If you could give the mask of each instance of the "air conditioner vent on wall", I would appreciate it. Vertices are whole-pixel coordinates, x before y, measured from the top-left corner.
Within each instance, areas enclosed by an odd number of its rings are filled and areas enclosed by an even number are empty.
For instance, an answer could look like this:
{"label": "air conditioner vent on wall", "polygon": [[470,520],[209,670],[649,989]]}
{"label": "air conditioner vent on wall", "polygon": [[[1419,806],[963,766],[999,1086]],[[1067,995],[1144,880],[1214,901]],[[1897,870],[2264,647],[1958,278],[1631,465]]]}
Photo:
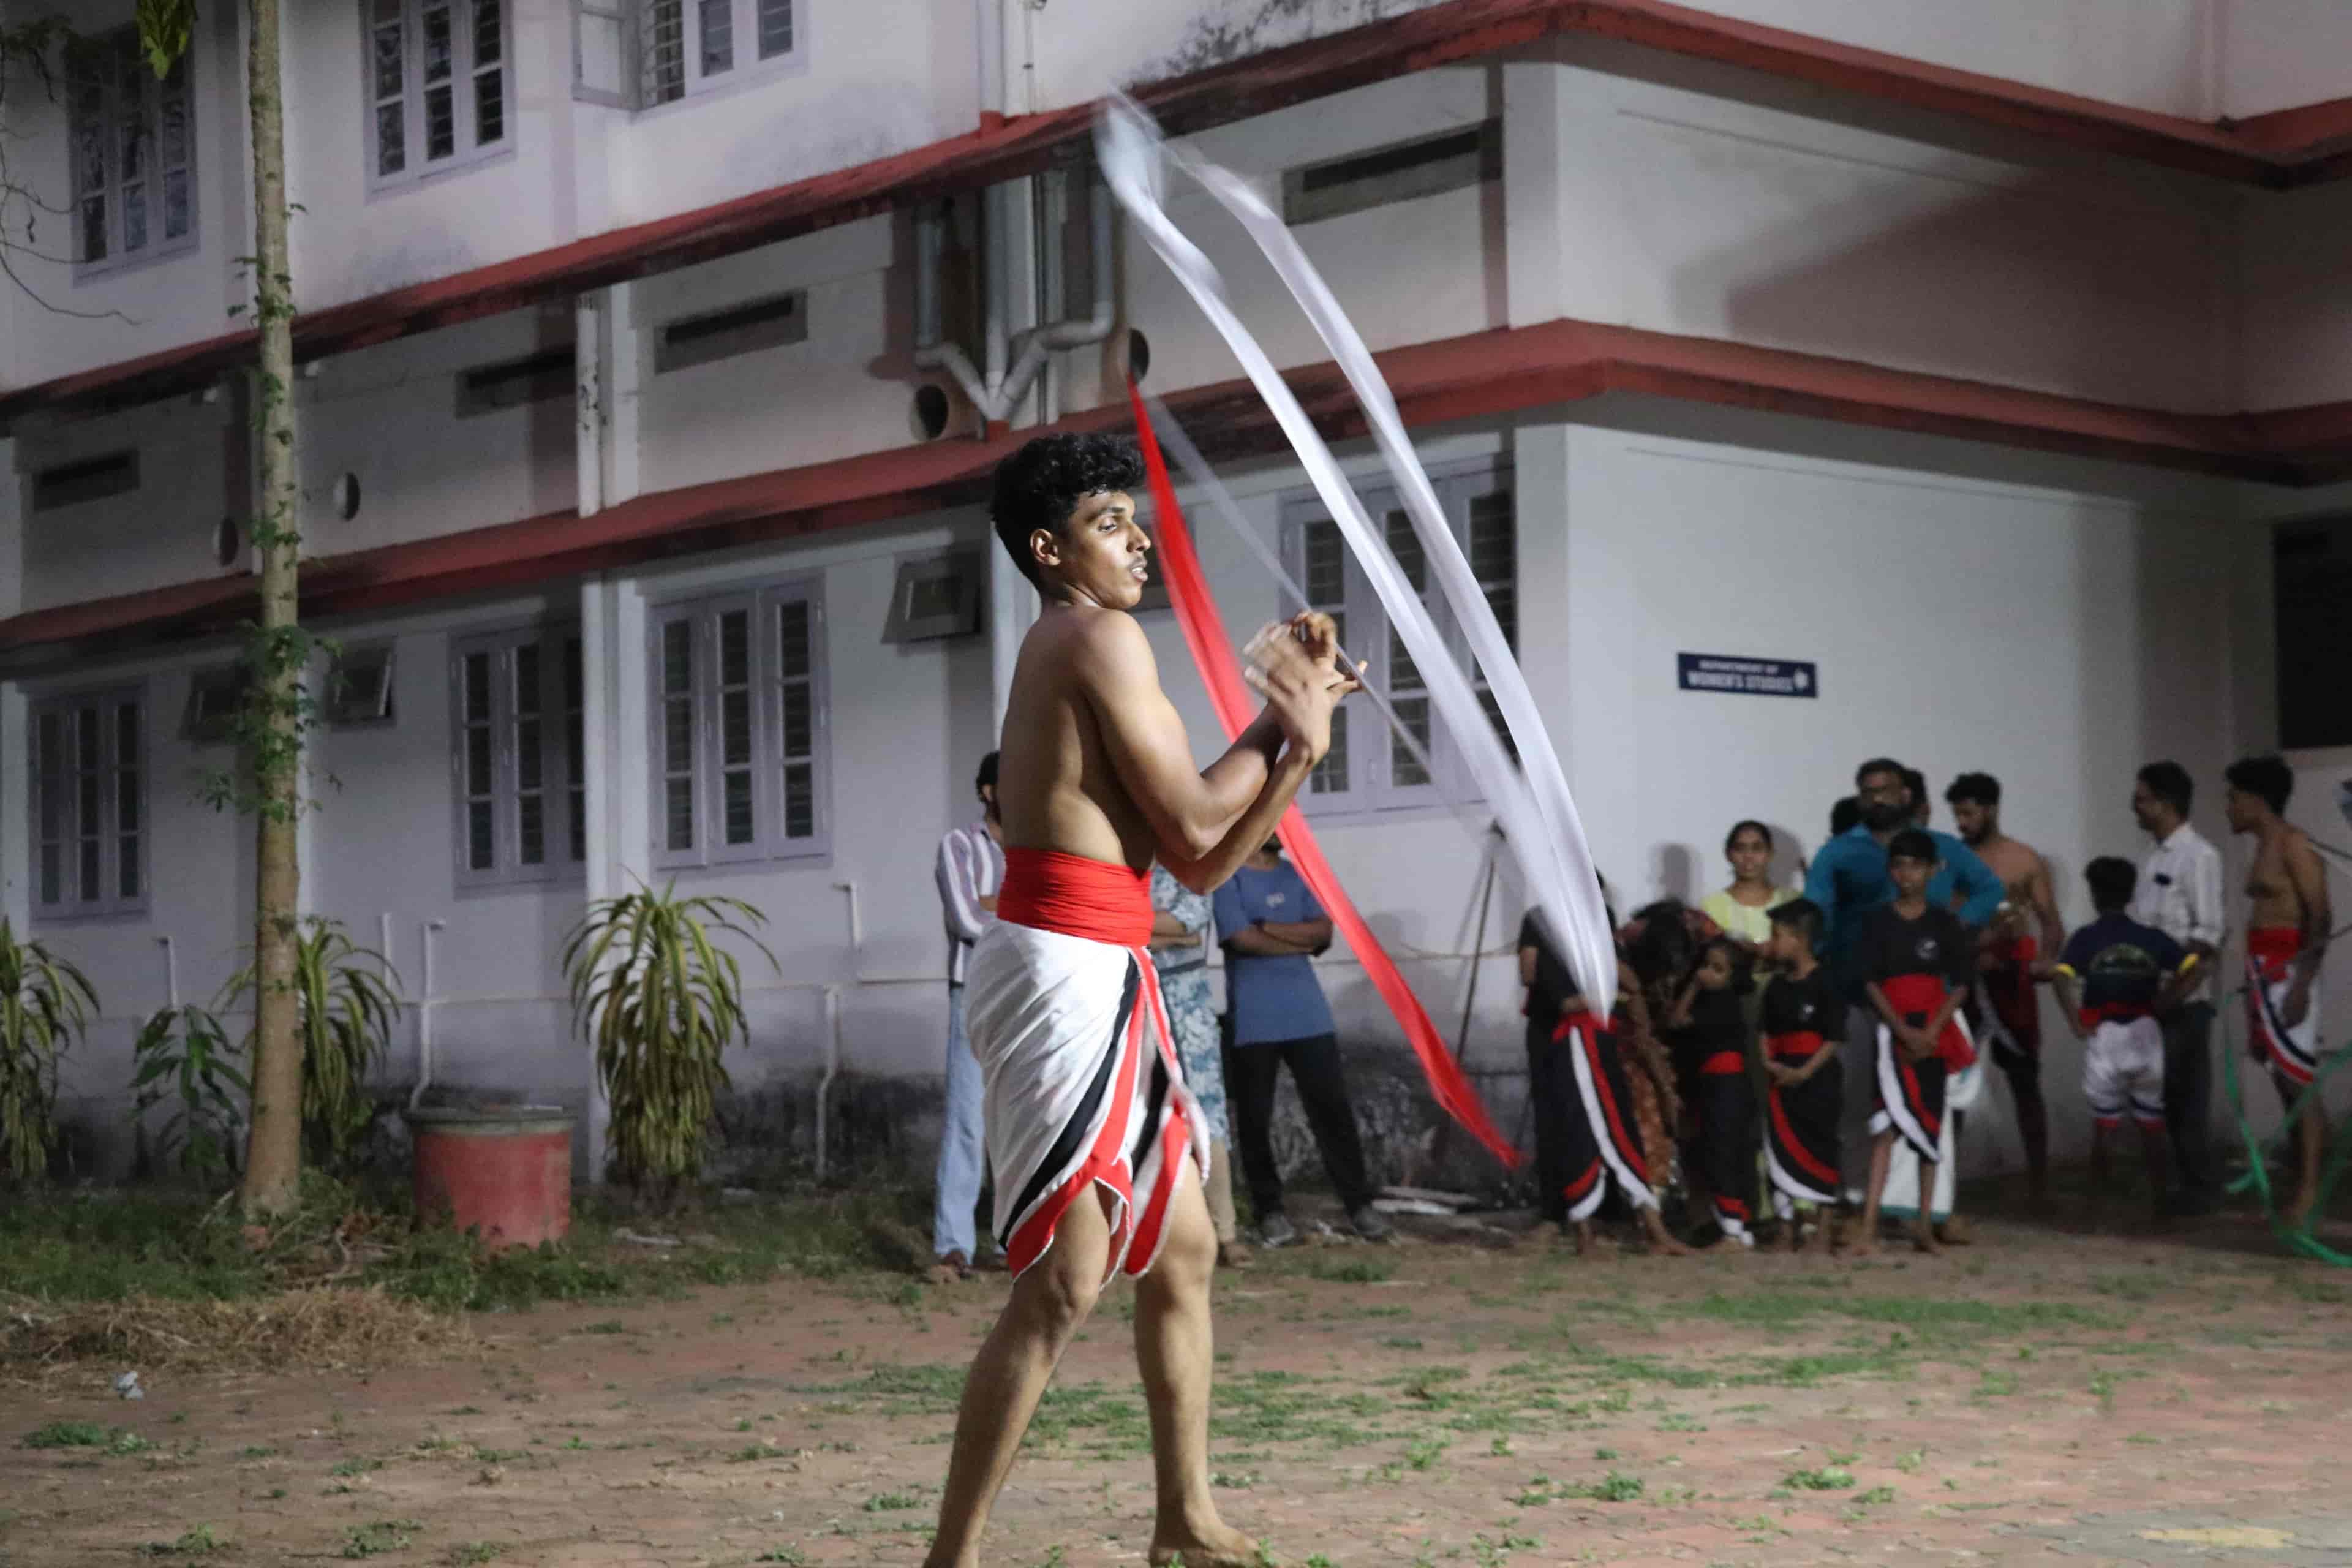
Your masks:
{"label": "air conditioner vent on wall", "polygon": [[739,354],[802,342],[808,336],[805,291],[796,290],[674,321],[663,326],[656,352],[656,374],[692,366]]}
{"label": "air conditioner vent on wall", "polygon": [[462,372],[457,382],[457,416],[461,418],[477,416],[540,401],[571,397],[575,394],[575,349],[569,343],[540,351],[528,356]]}
{"label": "air conditioner vent on wall", "polygon": [[980,629],[980,605],[984,571],[983,557],[977,552],[957,552],[900,561],[882,640],[887,643],[917,642],[973,634]]}
{"label": "air conditioner vent on wall", "polygon": [[331,670],[325,709],[329,724],[335,728],[352,728],[392,723],[394,717],[393,696],[394,648],[388,642],[345,647],[336,658]]}
{"label": "air conditioner vent on wall", "polygon": [[38,470],[34,478],[31,506],[35,511],[49,510],[134,491],[140,487],[139,456],[136,448],[51,466]]}
{"label": "air conditioner vent on wall", "polygon": [[1291,225],[1312,223],[1384,205],[1412,200],[1501,177],[1502,142],[1500,121],[1491,120],[1465,129],[1407,141],[1286,171],[1283,177],[1285,220]]}

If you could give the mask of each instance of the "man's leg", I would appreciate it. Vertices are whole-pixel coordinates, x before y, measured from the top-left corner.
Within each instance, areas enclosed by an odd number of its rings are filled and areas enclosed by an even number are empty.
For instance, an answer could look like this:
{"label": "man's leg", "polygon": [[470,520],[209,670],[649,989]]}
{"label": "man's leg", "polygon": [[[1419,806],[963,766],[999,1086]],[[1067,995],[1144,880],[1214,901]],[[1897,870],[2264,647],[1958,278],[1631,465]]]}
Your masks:
{"label": "man's leg", "polygon": [[[2296,1172],[2296,1184],[2291,1201],[2283,1207],[2283,1215],[2291,1226],[2304,1224],[2316,1200],[2326,1134],[2324,1108],[2315,1095],[2309,1105],[2295,1118],[2291,1135]],[[2290,1111],[2307,1089],[2275,1072],[2273,1077],[2281,1100],[2283,1112]]]}
{"label": "man's leg", "polygon": [[1270,1215],[1283,1212],[1283,1193],[1271,1142],[1270,1126],[1275,1089],[1281,1060],[1279,1051],[1265,1045],[1234,1046],[1225,1055],[1229,1115],[1256,1220],[1262,1228]]}
{"label": "man's leg", "polygon": [[1344,1068],[1335,1036],[1324,1035],[1283,1043],[1279,1052],[1289,1066],[1307,1118],[1343,1209],[1351,1216],[1373,1199],[1359,1131],[1348,1091]]}
{"label": "man's leg", "polygon": [[984,1076],[970,1048],[964,1025],[963,987],[949,986],[949,1019],[946,1058],[946,1100],[936,1178],[933,1254],[942,1262],[959,1254],[966,1266],[978,1259],[975,1213],[984,1173]]}
{"label": "man's leg", "polygon": [[1180,1179],[1168,1220],[1168,1232],[1160,1255],[1136,1286],[1135,1343],[1152,1435],[1157,1505],[1150,1563],[1164,1565],[1181,1555],[1188,1568],[1238,1568],[1256,1562],[1257,1545],[1221,1520],[1209,1485],[1208,1451],[1213,1354],[1210,1282],[1216,1258],[1216,1241],[1199,1181]]}
{"label": "man's leg", "polygon": [[1565,1117],[1577,1113],[1564,1048],[1545,1037],[1531,1032],[1528,1042],[1529,1112],[1534,1131],[1538,1214],[1540,1223],[1563,1224],[1567,1217],[1566,1184],[1570,1178],[1562,1130]]}
{"label": "man's leg", "polygon": [[962,1394],[938,1526],[926,1568],[972,1568],[991,1510],[1058,1361],[1096,1303],[1109,1258],[1111,1195],[1097,1185],[1089,1199],[1083,1194],[1066,1210],[1046,1254],[1015,1281],[1010,1300],[974,1360]]}
{"label": "man's leg", "polygon": [[2165,1119],[2183,1199],[2191,1207],[2210,1205],[2221,1184],[2210,1156],[2210,1119],[2212,1071],[2210,1041],[2215,1012],[2210,1004],[2195,1003],[2181,1007],[2162,1020]]}
{"label": "man's leg", "polygon": [[1222,1246],[1235,1245],[1238,1240],[1237,1221],[1233,1198],[1233,1152],[1226,1139],[1212,1139],[1211,1143],[1212,1170],[1205,1184],[1205,1195],[1216,1240]]}
{"label": "man's leg", "polygon": [[[1870,1137],[1865,1194],[1859,1231],[1846,1249],[1851,1257],[1867,1256],[1875,1250],[1880,1206],[1890,1169],[1896,1132],[1891,1127]],[[1920,1203],[1923,1215],[1926,1209],[1925,1181]]]}

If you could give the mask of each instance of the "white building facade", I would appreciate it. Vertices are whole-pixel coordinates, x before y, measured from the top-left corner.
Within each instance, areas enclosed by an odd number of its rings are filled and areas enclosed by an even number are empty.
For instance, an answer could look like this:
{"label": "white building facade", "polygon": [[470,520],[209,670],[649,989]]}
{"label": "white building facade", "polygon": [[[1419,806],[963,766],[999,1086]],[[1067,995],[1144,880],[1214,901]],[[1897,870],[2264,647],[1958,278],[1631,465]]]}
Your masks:
{"label": "white building facade", "polygon": [[[2071,0],[2069,5],[1771,0],[1561,8],[1508,0],[1149,0],[1106,17],[1015,0],[327,0],[289,16],[285,89],[302,375],[297,386],[311,624],[341,643],[305,832],[303,904],[388,952],[413,1003],[386,1083],[521,1092],[596,1112],[588,1058],[567,1017],[557,955],[586,900],[669,877],[764,910],[781,972],[756,969],[752,1046],[733,1058],[747,1140],[807,1153],[810,1093],[827,1064],[919,1106],[942,1048],[945,948],[930,867],[939,835],[967,817],[1025,609],[979,507],[988,468],[1033,427],[1119,428],[1131,370],[1215,453],[1247,514],[1410,708],[1377,613],[1220,342],[1147,250],[1098,215],[1083,140],[1088,103],[1134,86],[1208,156],[1264,182],[1386,367],[1554,728],[1599,859],[1622,903],[1711,889],[1733,821],[1771,823],[1791,880],[1864,756],[2001,778],[2007,826],[2050,855],[2069,920],[2088,918],[2081,866],[2140,849],[2126,806],[2136,768],[2170,756],[2199,779],[2198,822],[2219,843],[2222,765],[2294,742],[2300,820],[2324,829],[2352,727],[2284,719],[2274,531],[2340,562],[2352,416],[2352,203],[2326,103],[2352,91],[2352,14],[2321,0]],[[237,365],[251,216],[238,6],[211,6],[184,68],[161,84],[118,50],[129,4],[76,8],[92,47],[52,93],[9,83],[7,176],[46,205],[5,210],[20,288],[0,291],[0,910],[90,971],[106,1015],[66,1080],[95,1168],[123,1165],[131,1037],[157,1005],[210,994],[251,938],[250,827],[196,801],[251,595],[249,395]],[[1360,708],[1311,808],[1336,869],[1501,1105],[1517,1102],[1516,889],[1507,872],[1481,920],[1486,855],[1475,805],[1418,772]],[[1173,210],[1226,272],[1241,311],[1338,437],[1357,435],[1314,337],[1239,233],[1196,202]],[[1819,683],[1798,700],[1682,689],[1683,654],[1805,661]],[[1292,608],[1206,510],[1193,527],[1229,625]],[[936,351],[953,344],[984,384],[1048,322],[1067,339],[992,422]],[[1323,970],[1350,1044],[1374,1053],[1401,1037],[1350,959]],[[1145,619],[1202,757],[1215,724],[1169,615]],[[2052,1047],[2062,1145],[2084,1128],[2072,1053]],[[1979,1162],[2015,1157],[2000,1115],[1970,1120]]]}

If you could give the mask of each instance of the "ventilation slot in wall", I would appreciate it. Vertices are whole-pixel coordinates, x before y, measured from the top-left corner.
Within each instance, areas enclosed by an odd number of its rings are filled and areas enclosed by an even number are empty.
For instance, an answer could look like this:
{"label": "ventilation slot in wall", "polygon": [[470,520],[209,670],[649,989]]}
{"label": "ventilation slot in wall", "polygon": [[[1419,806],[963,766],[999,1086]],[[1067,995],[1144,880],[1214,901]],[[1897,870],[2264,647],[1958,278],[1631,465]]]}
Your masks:
{"label": "ventilation slot in wall", "polygon": [[462,372],[457,383],[457,416],[471,417],[541,401],[573,397],[575,390],[575,358],[572,345],[563,344],[515,360]]}
{"label": "ventilation slot in wall", "polygon": [[1291,225],[1312,223],[1384,205],[1415,199],[1501,177],[1502,141],[1499,121],[1488,121],[1465,129],[1396,143],[1341,158],[1286,171],[1283,179],[1285,219]]}
{"label": "ventilation slot in wall", "polygon": [[803,342],[807,335],[806,293],[797,290],[677,320],[664,325],[656,350],[656,371],[660,374],[744,353]]}
{"label": "ventilation slot in wall", "polygon": [[54,510],[134,491],[141,486],[138,451],[132,449],[53,466],[37,471],[33,483],[32,509],[37,511]]}

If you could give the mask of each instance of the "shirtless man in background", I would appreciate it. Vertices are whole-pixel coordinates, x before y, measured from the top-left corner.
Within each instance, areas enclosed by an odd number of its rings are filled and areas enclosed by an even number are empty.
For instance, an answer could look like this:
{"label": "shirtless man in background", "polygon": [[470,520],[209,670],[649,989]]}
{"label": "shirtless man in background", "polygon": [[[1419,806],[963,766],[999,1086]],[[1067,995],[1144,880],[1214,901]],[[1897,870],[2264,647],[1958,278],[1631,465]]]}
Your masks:
{"label": "shirtless man in background", "polygon": [[966,980],[969,1039],[986,1079],[986,1133],[997,1180],[996,1227],[1015,1279],[1010,1301],[973,1362],[963,1395],[929,1568],[971,1568],[990,1510],[1057,1363],[1116,1273],[1136,1277],[1134,1337],[1152,1436],[1158,1508],[1149,1562],[1232,1568],[1256,1562],[1257,1545],[1222,1521],[1209,1487],[1208,1446],[1212,1344],[1208,1291],[1217,1247],[1200,1179],[1207,1145],[1182,1081],[1150,963],[1150,869],[1156,858],[1194,891],[1213,889],[1265,842],[1328,745],[1331,709],[1354,685],[1335,672],[1336,639],[1329,616],[1305,614],[1252,649],[1266,710],[1207,771],[1197,771],[1179,714],[1160,688],[1149,640],[1129,612],[1142,595],[1149,544],[1129,493],[1145,476],[1134,446],[1114,437],[1055,436],[1032,441],[998,468],[992,513],[1000,540],[1045,599],[1018,658],[1003,729],[998,796],[1007,868],[994,921],[975,945]]}
{"label": "shirtless man in background", "polygon": [[[2283,818],[2294,783],[2293,771],[2281,757],[2271,755],[2243,759],[2226,769],[2226,815],[2233,833],[2253,837],[2256,849],[2246,889],[2250,902],[2247,941],[2249,1051],[2270,1070],[2286,1110],[2311,1083],[2317,1063],[2320,1020],[2315,987],[2333,920],[2320,856],[2306,835]],[[2324,1109],[2315,1098],[2294,1126],[2299,1172],[2294,1195],[2281,1210],[2291,1223],[2301,1224],[2315,1200],[2326,1130]]]}
{"label": "shirtless man in background", "polygon": [[[1971,1008],[1982,1026],[1979,1031],[2010,1085],[2028,1164],[2031,1197],[2037,1205],[2048,1201],[2048,1116],[2040,1081],[2041,1036],[2037,984],[2047,982],[2066,940],[2045,860],[2034,848],[2004,834],[2000,826],[2000,785],[1988,773],[1960,774],[1945,793],[1960,837],[2001,881],[2006,900],[1980,934],[1977,964],[1979,984],[1972,991]],[[2028,930],[2029,914],[2039,937]]]}

